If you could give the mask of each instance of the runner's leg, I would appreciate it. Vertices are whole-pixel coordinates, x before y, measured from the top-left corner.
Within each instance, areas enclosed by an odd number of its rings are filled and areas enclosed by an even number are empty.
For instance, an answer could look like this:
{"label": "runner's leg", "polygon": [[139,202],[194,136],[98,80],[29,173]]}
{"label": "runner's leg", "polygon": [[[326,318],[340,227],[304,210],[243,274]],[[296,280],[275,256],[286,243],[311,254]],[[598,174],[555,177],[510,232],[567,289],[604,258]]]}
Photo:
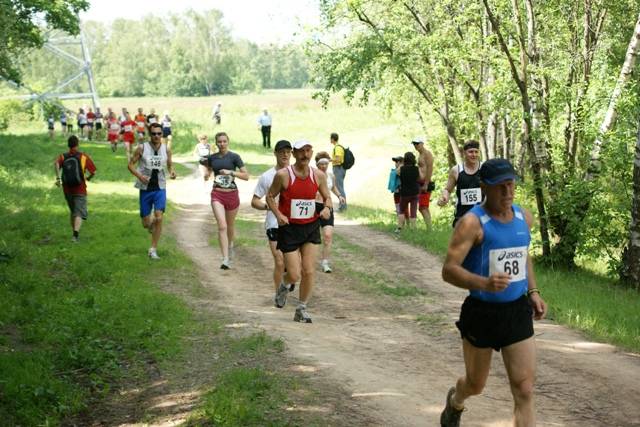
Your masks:
{"label": "runner's leg", "polygon": [[284,275],[284,257],[281,251],[277,250],[277,242],[273,241],[269,241],[269,245],[272,255],[274,262],[273,278],[274,288],[277,291],[279,284],[283,281]]}
{"label": "runner's leg", "polygon": [[472,345],[465,339],[463,339],[463,353],[465,365],[465,376],[458,379],[456,386],[456,391],[453,397],[454,406],[462,406],[465,400],[471,396],[480,394],[484,388],[488,377],[491,364],[492,352],[493,348],[479,348]]}
{"label": "runner's leg", "polygon": [[300,293],[299,297],[300,303],[305,304],[307,303],[312,293],[314,282],[315,266],[318,249],[318,245],[311,243],[305,243],[300,249],[301,261],[301,270]]}
{"label": "runner's leg", "polygon": [[331,254],[332,241],[333,237],[333,231],[334,227],[330,225],[322,227],[322,232],[323,236],[322,241],[323,246],[322,247],[322,260],[328,262],[330,258]]}
{"label": "runner's leg", "polygon": [[233,247],[234,243],[235,235],[235,219],[239,208],[229,211],[225,211],[225,218],[227,226],[227,239],[229,248]]}
{"label": "runner's leg", "polygon": [[155,249],[158,245],[161,235],[162,231],[163,215],[163,211],[159,210],[156,210],[153,216],[155,217],[153,223],[153,227],[151,241],[151,247]]}
{"label": "runner's leg", "polygon": [[224,207],[221,203],[217,201],[213,201],[211,205],[217,223],[218,231],[218,236],[219,244],[222,255],[224,259],[228,261],[229,257],[229,253],[228,248],[229,243],[227,231],[227,227],[226,216]]}
{"label": "runner's leg", "polygon": [[533,337],[502,348],[502,355],[509,379],[512,394],[514,398],[514,426],[518,427],[535,426],[535,410],[534,397],[533,393],[535,380],[536,351],[534,338]]}

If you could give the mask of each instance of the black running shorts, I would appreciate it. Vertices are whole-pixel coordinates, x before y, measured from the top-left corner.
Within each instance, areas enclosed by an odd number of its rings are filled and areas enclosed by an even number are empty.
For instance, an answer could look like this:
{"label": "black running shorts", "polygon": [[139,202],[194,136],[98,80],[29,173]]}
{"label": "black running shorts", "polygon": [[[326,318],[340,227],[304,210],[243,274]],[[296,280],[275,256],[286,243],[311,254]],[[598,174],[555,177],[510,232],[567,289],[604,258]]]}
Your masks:
{"label": "black running shorts", "polygon": [[278,241],[278,228],[270,228],[266,230],[266,236],[267,236],[269,241],[276,242]]}
{"label": "black running shorts", "polygon": [[320,224],[318,220],[315,221],[307,224],[287,224],[278,228],[277,244],[277,248],[284,253],[295,251],[306,243],[319,244],[321,243],[320,232]]}
{"label": "black running shorts", "polygon": [[455,323],[461,334],[461,337],[466,339],[474,346],[480,348],[492,348],[498,351],[502,348],[529,338],[533,336],[533,310],[529,303],[528,298],[524,295],[515,301],[504,303],[491,303],[479,300],[470,296],[466,298],[462,306],[459,321]]}
{"label": "black running shorts", "polygon": [[[329,219],[324,220],[321,216],[319,219],[320,223],[320,227],[330,226],[334,226],[334,214],[332,209],[330,215]],[[319,202],[316,202],[316,212],[319,212],[318,213],[324,209],[324,204]]]}

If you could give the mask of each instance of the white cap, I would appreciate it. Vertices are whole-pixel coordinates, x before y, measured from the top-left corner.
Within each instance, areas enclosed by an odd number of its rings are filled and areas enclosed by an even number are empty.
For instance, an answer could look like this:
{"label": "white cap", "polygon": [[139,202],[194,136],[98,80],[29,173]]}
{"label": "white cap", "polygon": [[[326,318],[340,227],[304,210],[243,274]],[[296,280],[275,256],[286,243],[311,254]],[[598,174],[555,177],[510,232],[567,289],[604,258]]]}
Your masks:
{"label": "white cap", "polygon": [[412,139],[411,143],[414,144],[423,144],[424,142],[423,138],[419,137],[416,137]]}
{"label": "white cap", "polygon": [[312,145],[309,141],[305,140],[299,140],[293,143],[293,149],[301,149],[305,147],[305,146],[309,146],[312,147]]}

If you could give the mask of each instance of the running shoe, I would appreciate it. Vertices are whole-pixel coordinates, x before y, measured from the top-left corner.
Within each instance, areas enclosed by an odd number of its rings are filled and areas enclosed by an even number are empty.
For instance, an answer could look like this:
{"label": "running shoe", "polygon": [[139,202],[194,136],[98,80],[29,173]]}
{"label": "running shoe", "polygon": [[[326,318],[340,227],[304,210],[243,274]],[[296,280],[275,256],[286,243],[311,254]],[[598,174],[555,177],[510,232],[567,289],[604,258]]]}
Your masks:
{"label": "running shoe", "polygon": [[394,231],[395,234],[400,234],[400,233],[402,230],[402,228],[400,227],[396,227],[396,229]]}
{"label": "running shoe", "polygon": [[287,295],[289,291],[288,287],[283,283],[280,283],[280,284],[276,293],[274,297],[274,302],[276,307],[278,308],[282,308],[286,305]]}
{"label": "running shoe", "polygon": [[77,236],[72,236],[72,243],[78,243],[79,241],[79,237]]}
{"label": "running shoe", "polygon": [[148,257],[151,259],[157,260],[160,259],[155,248],[150,248],[148,252]]}
{"label": "running shoe", "polygon": [[293,292],[295,289],[296,285],[295,283],[291,283],[289,286],[289,292]]}
{"label": "running shoe", "polygon": [[225,258],[225,260],[224,258],[220,267],[220,269],[227,270],[231,269],[230,268],[230,262],[229,260]]}
{"label": "running shoe", "polygon": [[328,260],[324,259],[321,262],[321,267],[323,272],[326,273],[331,273],[332,271],[331,267],[329,265]]}
{"label": "running shoe", "polygon": [[464,408],[459,410],[455,408],[451,405],[451,399],[455,392],[455,387],[451,387],[447,394],[446,400],[446,404],[445,408],[441,414],[440,421],[441,427],[459,427],[460,423],[460,419],[463,412]]}
{"label": "running shoe", "polygon": [[307,312],[305,307],[297,307],[295,313],[294,318],[293,320],[297,322],[306,323],[312,323],[312,320],[310,316]]}

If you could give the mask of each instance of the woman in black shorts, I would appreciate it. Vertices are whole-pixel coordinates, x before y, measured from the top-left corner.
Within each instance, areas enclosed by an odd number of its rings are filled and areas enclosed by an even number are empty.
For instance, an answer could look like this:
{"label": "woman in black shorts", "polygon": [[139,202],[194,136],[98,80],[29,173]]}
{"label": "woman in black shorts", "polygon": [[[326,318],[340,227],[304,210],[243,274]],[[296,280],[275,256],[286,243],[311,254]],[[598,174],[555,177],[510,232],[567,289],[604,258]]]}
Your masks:
{"label": "woman in black shorts", "polygon": [[[329,262],[331,250],[334,224],[334,215],[332,210],[329,219],[319,218],[320,225],[322,230],[322,240],[323,244],[322,251],[322,257],[320,263],[323,272],[328,273],[332,272]],[[327,186],[331,192],[337,196],[341,204],[346,203],[345,199],[340,193],[335,183],[335,179],[332,172],[328,172],[328,167],[331,162],[331,157],[327,152],[321,151],[315,157],[316,165],[318,169],[326,174],[327,178]],[[324,207],[322,196],[318,192],[316,195],[316,212],[320,212]]]}
{"label": "woman in black shorts", "polygon": [[207,168],[214,173],[214,180],[211,195],[211,205],[218,227],[218,238],[223,260],[220,268],[225,270],[230,268],[233,256],[234,224],[240,203],[238,190],[235,181],[235,177],[244,180],[249,180],[249,174],[240,156],[228,150],[229,140],[228,135],[224,132],[220,132],[215,135],[215,142],[219,152],[207,156]]}

